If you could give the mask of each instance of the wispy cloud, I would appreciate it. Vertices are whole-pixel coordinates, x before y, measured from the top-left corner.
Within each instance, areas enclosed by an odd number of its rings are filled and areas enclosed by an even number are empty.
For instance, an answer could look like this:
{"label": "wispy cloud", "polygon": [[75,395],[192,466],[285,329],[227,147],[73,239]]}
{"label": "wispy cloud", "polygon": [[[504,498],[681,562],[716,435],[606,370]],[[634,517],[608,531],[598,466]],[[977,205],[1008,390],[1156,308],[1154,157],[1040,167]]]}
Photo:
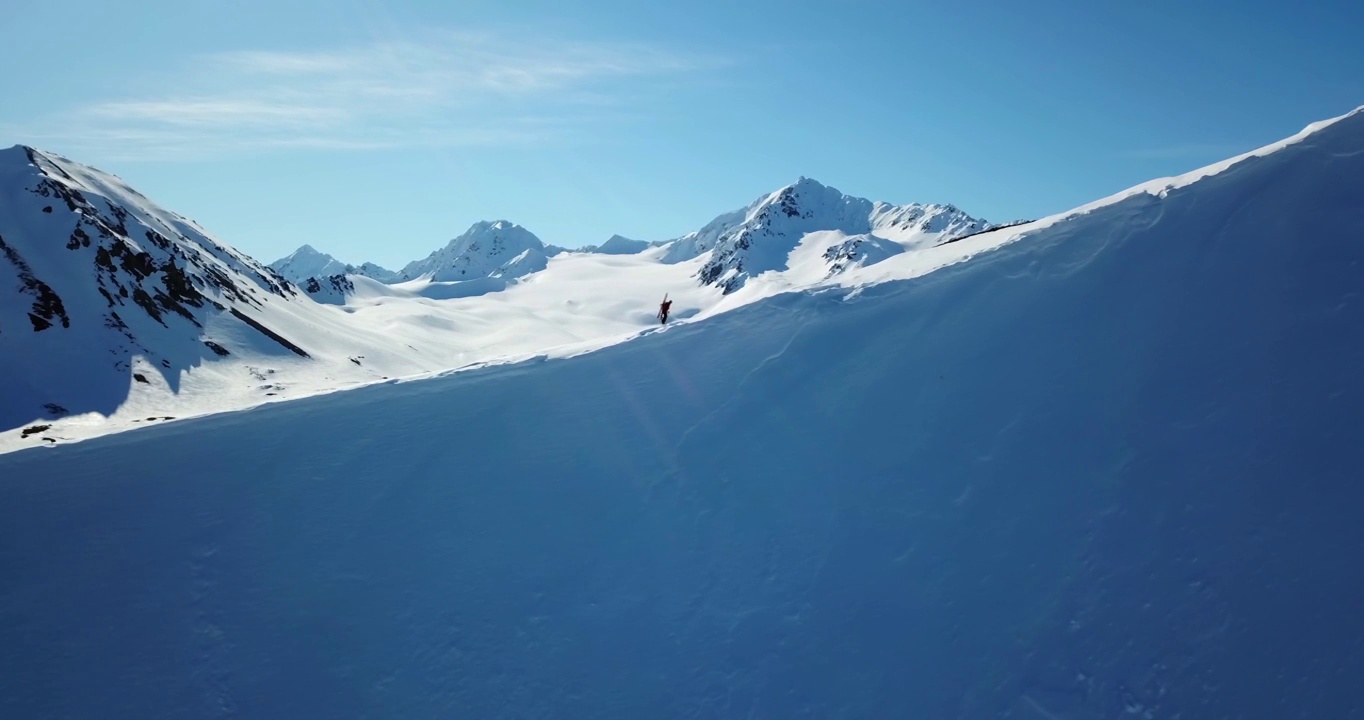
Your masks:
{"label": "wispy cloud", "polygon": [[636,44],[513,40],[492,35],[465,33],[433,33],[418,39],[389,40],[351,48],[309,52],[245,51],[200,56],[158,82],[158,90],[97,101],[15,129],[20,136],[78,151],[88,149],[129,158],[195,157],[254,149],[283,148],[372,149],[411,146],[490,145],[531,142],[564,137],[590,122],[638,111],[631,102],[660,82],[682,80],[724,64],[720,58]]}

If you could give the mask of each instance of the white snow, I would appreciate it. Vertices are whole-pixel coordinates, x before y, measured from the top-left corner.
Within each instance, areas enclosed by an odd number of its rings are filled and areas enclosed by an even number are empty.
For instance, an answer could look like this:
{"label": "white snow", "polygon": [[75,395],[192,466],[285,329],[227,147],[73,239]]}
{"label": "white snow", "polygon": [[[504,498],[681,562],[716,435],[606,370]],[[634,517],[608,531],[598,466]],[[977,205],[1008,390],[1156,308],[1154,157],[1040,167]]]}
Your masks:
{"label": "white snow", "polygon": [[[258,292],[261,307],[246,306],[246,312],[310,354],[301,359],[229,314],[208,313],[200,330],[169,315],[170,331],[138,318],[131,323],[140,343],[129,343],[103,324],[100,300],[81,273],[71,274],[67,251],[38,253],[20,242],[71,232],[62,214],[38,214],[36,206],[53,201],[12,189],[32,183],[35,176],[18,147],[8,152],[0,208],[23,225],[0,224],[0,235],[29,258],[39,277],[72,275],[52,285],[64,299],[85,296],[79,328],[0,334],[0,382],[6,386],[0,452],[42,444],[63,443],[138,427],[158,418],[187,418],[399,378],[539,356],[566,357],[627,340],[654,326],[657,303],[665,293],[673,299],[673,322],[699,321],[784,292],[852,288],[913,278],[1039,232],[1062,221],[1140,196],[1162,195],[1237,166],[1232,160],[1179,177],[1151,182],[1093,204],[1032,223],[942,243],[983,224],[948,206],[892,205],[856,199],[804,178],[679,240],[630,254],[563,252],[546,258],[543,243],[530,232],[507,221],[481,222],[437,252],[403,270],[417,279],[389,285],[361,275],[318,280],[318,293],[280,297]],[[180,217],[159,208],[112,177],[61,158],[61,170],[90,197],[104,199],[243,268],[258,267]],[[699,273],[741,259],[745,281],[724,296],[725,285],[700,285]],[[26,327],[27,295],[0,309],[0,330]],[[1272,155],[1329,126],[1329,122],[1310,126],[1303,134],[1233,160]],[[731,243],[743,231],[763,240],[740,252]],[[207,351],[203,339],[227,349],[227,358]],[[112,362],[90,348],[104,348],[122,363]]]}
{"label": "white snow", "polygon": [[[685,239],[657,246],[616,236],[595,252],[568,252],[543,244],[532,232],[507,221],[480,222],[436,252],[394,274],[372,265],[349,266],[307,245],[266,269],[102,172],[39,152],[39,168],[17,147],[10,151],[3,191],[20,226],[0,224],[0,234],[78,315],[74,327],[1,336],[3,383],[11,388],[0,411],[0,451],[83,439],[138,426],[274,402],[367,383],[536,355],[565,356],[623,341],[654,325],[657,303],[668,294],[674,323],[737,306],[697,280],[713,256],[677,257],[677,247],[693,243]],[[782,288],[808,287],[841,272],[879,261],[944,231],[924,224],[940,214],[930,206],[892,206],[853,198],[804,179],[741,210],[737,230],[765,233],[774,227],[766,212],[796,193],[802,216],[780,226],[776,239],[737,254],[750,274],[765,266],[779,272],[785,252],[798,264],[777,281]],[[168,240],[168,257],[192,245],[229,262],[222,270],[238,284],[270,286],[278,293],[256,293],[245,305],[209,287],[213,301],[248,315],[308,354],[302,359],[236,317],[206,306],[189,320],[170,315],[158,320],[107,303],[90,277],[99,247],[123,242],[140,251],[142,226],[114,233],[76,251],[56,251],[76,224],[113,224],[112,208],[125,209]],[[39,213],[44,200],[30,190],[53,181],[104,204],[103,211]],[[32,298],[20,292],[7,300],[0,327],[23,326]],[[114,267],[106,281],[157,289],[156,279],[122,278]],[[129,326],[128,334],[111,327],[111,309]],[[736,235],[732,232],[711,238],[723,249]],[[827,229],[839,227],[866,230],[858,236]]]}
{"label": "white snow", "polygon": [[[931,247],[888,246],[894,239],[832,227],[802,233],[783,268],[757,274],[730,295],[695,281],[706,255],[669,265],[662,247],[631,256],[565,252],[500,290],[439,301],[461,282],[361,283],[340,308],[272,296],[258,315],[316,353],[312,361],[280,353],[249,326],[219,314],[204,331],[263,362],[261,383],[345,366],[327,354],[355,342],[388,341],[378,362],[458,364],[460,358],[554,356],[317,396],[0,456],[0,700],[5,717],[575,717],[1344,718],[1359,715],[1357,679],[1364,674],[1359,467],[1364,466],[1364,305],[1358,301],[1364,257],[1364,115],[1356,114],[1228,164],[1149,184],[1053,218]],[[214,374],[229,393],[241,360],[206,361],[176,377],[200,393]],[[691,318],[639,337],[663,288]],[[848,268],[829,277],[822,255],[859,242]]]}
{"label": "white snow", "polygon": [[[728,294],[744,286],[748,279],[769,271],[786,271],[791,255],[809,233],[835,231],[848,235],[866,235],[871,241],[858,262],[884,258],[901,251],[890,243],[913,249],[927,247],[989,227],[989,223],[971,217],[951,206],[909,204],[900,207],[849,196],[803,176],[795,183],[759,199],[742,210],[721,215],[701,229],[678,239],[668,246],[661,257],[664,262],[676,262],[706,254],[708,258],[701,271],[702,282],[719,286]],[[846,267],[849,252],[842,254],[844,261],[828,260],[830,266]]]}

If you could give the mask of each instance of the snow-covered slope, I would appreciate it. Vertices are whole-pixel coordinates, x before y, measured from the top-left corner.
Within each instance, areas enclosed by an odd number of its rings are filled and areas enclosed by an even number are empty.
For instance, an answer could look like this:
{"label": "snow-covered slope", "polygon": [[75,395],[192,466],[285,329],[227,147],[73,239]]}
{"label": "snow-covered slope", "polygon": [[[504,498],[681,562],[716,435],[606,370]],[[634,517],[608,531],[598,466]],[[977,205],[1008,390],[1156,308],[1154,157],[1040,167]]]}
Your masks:
{"label": "snow-covered slope", "polygon": [[677,262],[710,253],[698,276],[702,284],[720,286],[727,294],[743,286],[748,279],[768,271],[787,270],[789,257],[812,233],[826,233],[815,253],[824,257],[827,274],[841,272],[850,266],[869,264],[904,250],[933,245],[954,237],[989,228],[989,223],[971,217],[951,205],[893,205],[852,197],[805,177],[795,183],[757,200],[747,208],[722,215],[704,227],[673,242],[662,257],[665,262]]}
{"label": "snow-covered slope", "polygon": [[126,393],[128,382],[150,383],[156,374],[172,386],[180,373],[246,344],[306,356],[306,352],[281,324],[300,305],[312,305],[278,274],[219,242],[185,218],[159,208],[114,177],[54,155],[18,145],[0,152],[0,395],[0,427],[8,429],[21,420],[108,407]]}
{"label": "snow-covered slope", "polygon": [[[1236,161],[1143,186],[1066,214],[845,271],[816,292],[785,293],[593,353],[377,386],[0,457],[0,707],[5,717],[348,718],[473,717],[932,717],[981,719],[1359,717],[1364,644],[1360,466],[1364,466],[1364,305],[1358,302],[1364,258],[1364,115],[1357,114]],[[635,261],[583,255],[563,262]]]}
{"label": "snow-covered slope", "polygon": [[545,244],[532,233],[520,226],[504,220],[477,222],[461,235],[423,260],[412,262],[397,273],[396,281],[405,281],[423,278],[438,282],[464,281],[493,276],[512,279],[543,269],[548,261]]}

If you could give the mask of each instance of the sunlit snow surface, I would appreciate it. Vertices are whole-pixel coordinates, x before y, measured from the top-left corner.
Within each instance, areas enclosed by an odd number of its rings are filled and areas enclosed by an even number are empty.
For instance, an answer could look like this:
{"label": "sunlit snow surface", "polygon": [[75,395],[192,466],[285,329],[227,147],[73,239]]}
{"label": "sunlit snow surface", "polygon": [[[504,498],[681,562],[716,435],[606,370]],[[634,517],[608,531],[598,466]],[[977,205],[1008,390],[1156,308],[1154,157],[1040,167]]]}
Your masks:
{"label": "sunlit snow surface", "polygon": [[[677,268],[633,256],[555,257],[547,271],[442,316],[539,359],[298,399],[0,457],[0,717],[363,718],[463,717],[1324,718],[1364,717],[1364,596],[1361,468],[1364,464],[1364,309],[1359,300],[1364,241],[1364,115],[1356,114],[1210,173],[1162,181],[1061,217],[888,258],[815,285],[773,272],[726,296],[674,286],[688,321],[612,346],[648,325],[647,302]],[[358,299],[376,329],[421,340],[446,328],[405,323],[382,294],[428,292],[417,284]],[[546,329],[581,316],[604,318],[588,338],[568,330],[552,352],[500,336],[497,324]],[[575,290],[616,263],[634,263],[618,297]]]}

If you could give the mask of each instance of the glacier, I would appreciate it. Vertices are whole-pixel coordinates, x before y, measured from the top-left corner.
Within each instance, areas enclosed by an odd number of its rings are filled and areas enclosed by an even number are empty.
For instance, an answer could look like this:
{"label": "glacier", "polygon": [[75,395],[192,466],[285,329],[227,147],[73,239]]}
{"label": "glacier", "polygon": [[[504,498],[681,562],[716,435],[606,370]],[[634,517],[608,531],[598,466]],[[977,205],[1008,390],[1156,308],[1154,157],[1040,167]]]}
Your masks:
{"label": "glacier", "polygon": [[396,381],[0,456],[0,716],[22,718],[796,717],[1137,718],[1364,717],[1364,623],[1360,468],[1364,466],[1364,309],[1359,296],[1364,255],[1364,115],[1358,112],[1266,149],[1181,178],[1166,179],[1040,222],[934,249],[968,254],[941,268],[931,254],[902,253],[799,293],[745,286],[762,298],[589,353]]}

